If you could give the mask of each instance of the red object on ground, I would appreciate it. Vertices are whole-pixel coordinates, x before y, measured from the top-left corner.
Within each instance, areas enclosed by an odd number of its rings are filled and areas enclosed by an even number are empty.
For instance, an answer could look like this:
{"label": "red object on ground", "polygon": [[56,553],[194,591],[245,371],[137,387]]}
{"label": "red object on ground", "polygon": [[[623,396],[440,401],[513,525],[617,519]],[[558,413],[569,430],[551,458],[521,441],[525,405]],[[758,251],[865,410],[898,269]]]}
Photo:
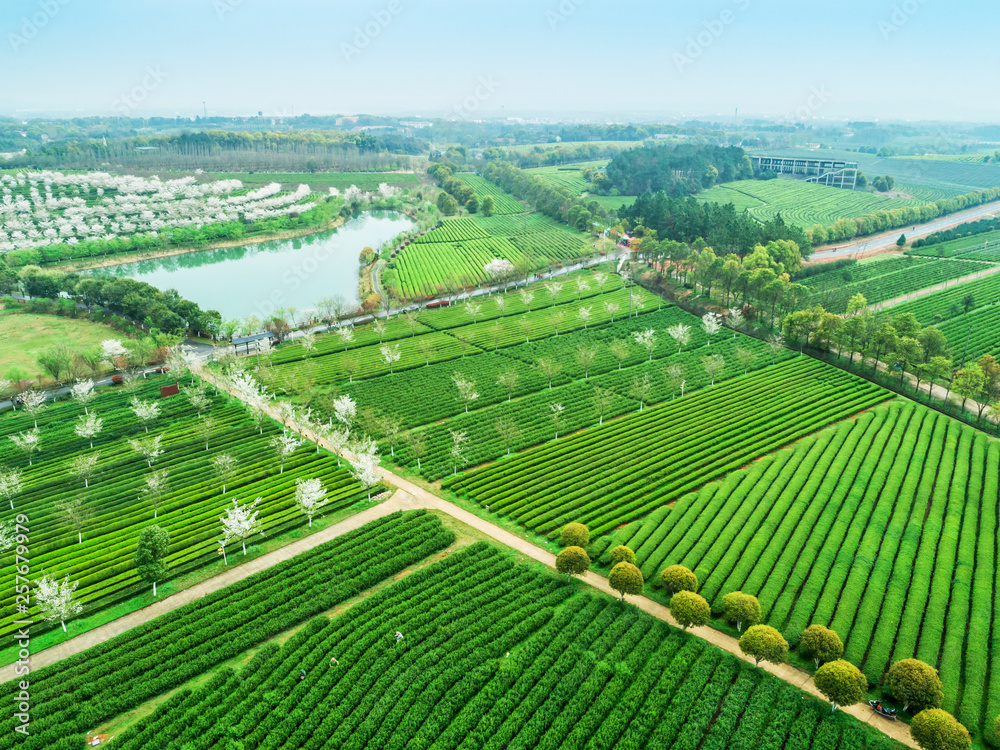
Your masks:
{"label": "red object on ground", "polygon": [[161,374],[166,373],[168,372],[170,368],[169,367],[164,365],[164,366],[157,367],[154,371],[154,373]]}
{"label": "red object on ground", "polygon": [[112,376],[111,380],[112,384],[116,385],[120,385],[123,381],[123,376],[117,374]]}
{"label": "red object on ground", "polygon": [[176,383],[171,385],[165,386],[160,387],[160,398],[163,398],[179,394],[179,385]]}

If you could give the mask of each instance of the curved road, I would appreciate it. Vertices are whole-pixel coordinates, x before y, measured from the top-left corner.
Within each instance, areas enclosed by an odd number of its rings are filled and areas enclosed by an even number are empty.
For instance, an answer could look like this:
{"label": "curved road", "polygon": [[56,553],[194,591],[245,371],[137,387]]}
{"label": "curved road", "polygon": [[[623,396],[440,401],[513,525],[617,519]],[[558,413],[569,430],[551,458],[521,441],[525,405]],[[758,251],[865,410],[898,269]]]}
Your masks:
{"label": "curved road", "polygon": [[856,253],[860,254],[873,250],[894,246],[900,234],[906,234],[908,241],[917,238],[973,220],[993,215],[1000,211],[1000,200],[989,203],[936,219],[909,229],[905,227],[854,241],[845,245],[839,245],[833,249],[815,251],[808,259],[814,261],[845,257]]}

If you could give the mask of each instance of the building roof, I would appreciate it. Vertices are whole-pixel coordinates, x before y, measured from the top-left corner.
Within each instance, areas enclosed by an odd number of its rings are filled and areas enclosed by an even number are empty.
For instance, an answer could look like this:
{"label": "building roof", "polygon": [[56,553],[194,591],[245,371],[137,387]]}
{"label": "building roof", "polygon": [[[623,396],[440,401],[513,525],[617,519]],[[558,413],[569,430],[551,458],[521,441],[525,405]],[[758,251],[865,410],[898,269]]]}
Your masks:
{"label": "building roof", "polygon": [[249,343],[266,338],[275,338],[274,334],[270,332],[263,332],[247,336],[232,339],[232,343],[234,346]]}

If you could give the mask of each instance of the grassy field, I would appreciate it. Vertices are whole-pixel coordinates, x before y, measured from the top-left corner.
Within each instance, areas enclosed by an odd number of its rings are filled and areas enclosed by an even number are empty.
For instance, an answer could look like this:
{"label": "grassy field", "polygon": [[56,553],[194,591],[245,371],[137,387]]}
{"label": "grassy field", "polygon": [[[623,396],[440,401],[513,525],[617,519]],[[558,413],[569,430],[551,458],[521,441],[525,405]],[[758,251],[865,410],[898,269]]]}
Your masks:
{"label": "grassy field", "polygon": [[753,217],[761,221],[773,219],[779,212],[787,222],[808,228],[815,224],[829,225],[842,218],[854,218],[879,210],[885,210],[913,205],[920,205],[920,201],[891,198],[868,192],[848,190],[788,179],[763,180],[742,180],[716,186],[697,195],[698,200],[704,202],[734,203],[738,210],[746,208]]}
{"label": "grassy field", "polygon": [[584,168],[597,168],[606,166],[607,160],[593,161],[555,166],[541,167],[524,170],[528,174],[539,176],[549,184],[569,190],[578,196],[588,189],[589,184],[581,173]]}
{"label": "grassy field", "polygon": [[11,310],[0,310],[0,377],[14,369],[23,370],[31,380],[39,378],[44,374],[37,363],[38,355],[59,345],[70,344],[76,350],[96,348],[103,339],[122,337],[108,326],[88,321],[46,315],[26,314]]}

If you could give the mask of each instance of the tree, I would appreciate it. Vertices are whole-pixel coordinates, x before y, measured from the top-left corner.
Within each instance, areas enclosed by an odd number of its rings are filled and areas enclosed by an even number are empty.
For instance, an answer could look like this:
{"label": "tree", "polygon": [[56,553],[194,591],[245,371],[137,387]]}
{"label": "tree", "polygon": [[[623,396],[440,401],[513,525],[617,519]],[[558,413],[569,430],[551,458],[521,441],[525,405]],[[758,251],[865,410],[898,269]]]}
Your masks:
{"label": "tree", "polygon": [[565,317],[565,311],[559,310],[552,313],[547,317],[553,328],[556,336],[558,336],[560,328]]}
{"label": "tree", "polygon": [[671,401],[675,396],[677,388],[681,388],[683,397],[683,387],[685,383],[684,373],[683,369],[679,363],[671,363],[665,369],[665,375],[667,382],[671,389]]}
{"label": "tree", "polygon": [[335,332],[341,339],[344,345],[344,351],[348,351],[348,345],[354,340],[355,336],[353,328],[348,326],[343,326],[335,330]]}
{"label": "tree", "polygon": [[554,306],[557,298],[563,287],[563,283],[555,280],[551,280],[544,283],[543,285],[547,292],[550,294],[552,307]]}
{"label": "tree", "polygon": [[130,403],[130,408],[145,429],[146,434],[149,432],[149,423],[159,417],[159,404],[155,402],[146,402],[133,398]]}
{"label": "tree", "polygon": [[744,368],[744,375],[747,373],[748,369],[756,359],[757,354],[753,351],[748,349],[738,348],[736,354],[741,366]]}
{"label": "tree", "polygon": [[814,658],[815,668],[819,668],[821,664],[839,659],[843,656],[844,648],[842,641],[836,632],[818,624],[813,624],[804,630],[799,641],[799,650],[803,656]]}
{"label": "tree", "polygon": [[131,448],[142,456],[147,462],[148,467],[151,468],[156,459],[164,452],[161,446],[162,436],[154,436],[156,437],[144,439],[129,439],[128,442]]}
{"label": "tree", "polygon": [[896,242],[897,247],[901,249],[904,247],[907,241],[905,233],[900,235]]}
{"label": "tree", "polygon": [[685,632],[689,626],[702,627],[710,621],[711,611],[709,603],[703,597],[691,591],[680,591],[672,596],[669,603],[669,607],[671,614]]}
{"label": "tree", "polygon": [[950,714],[941,709],[925,709],[917,714],[912,720],[910,728],[913,739],[925,750],[964,750],[971,746],[971,737],[967,729]]}
{"label": "tree", "polygon": [[508,402],[510,402],[512,398],[512,392],[516,387],[520,377],[520,373],[516,370],[511,369],[504,372],[498,377],[497,383],[508,391]]}
{"label": "tree", "polygon": [[271,439],[270,444],[275,450],[280,463],[279,474],[283,474],[283,465],[285,460],[294,453],[296,449],[302,445],[302,441],[295,437],[295,435],[280,435]]}
{"label": "tree", "polygon": [[483,198],[479,208],[480,215],[487,217],[492,216],[495,210],[495,202],[492,196],[487,195]]}
{"label": "tree", "polygon": [[392,414],[385,414],[379,420],[381,431],[384,438],[389,444],[391,457],[394,457],[394,448],[403,426],[402,420],[398,415]]}
{"label": "tree", "polygon": [[87,380],[80,380],[71,387],[70,392],[71,397],[85,409],[85,415],[89,415],[88,407],[88,403],[96,397],[93,380],[85,379]]}
{"label": "tree", "polygon": [[937,671],[931,666],[917,659],[905,659],[896,662],[890,667],[885,683],[895,698],[903,704],[903,709],[908,710],[912,706],[918,711],[940,707],[943,702],[943,686]]}
{"label": "tree", "polygon": [[649,355],[649,361],[651,361],[653,351],[656,345],[656,335],[654,329],[647,329],[642,331],[636,332],[633,335],[637,343],[646,348]]}
{"label": "tree", "polygon": [[553,377],[561,371],[563,365],[550,358],[541,358],[536,361],[537,366],[548,380],[548,389],[551,390]]}
{"label": "tree", "polygon": [[761,618],[761,610],[759,602],[755,596],[736,591],[725,595],[722,600],[723,614],[726,620],[736,624],[738,632],[742,632],[742,626],[746,624],[752,626],[760,622]]}
{"label": "tree", "polygon": [[510,447],[512,443],[521,437],[521,430],[511,416],[505,416],[496,422],[494,426],[501,439],[504,444],[506,451],[506,455],[510,456]]}
{"label": "tree", "polygon": [[597,355],[597,349],[593,347],[581,346],[576,347],[574,355],[576,362],[585,372],[585,379],[589,379],[589,368],[593,363]]}
{"label": "tree", "polygon": [[351,426],[352,426],[356,417],[356,404],[350,397],[345,395],[335,400],[333,406],[333,417],[343,425],[345,433],[349,435]]}
{"label": "tree", "polygon": [[425,366],[429,365],[429,359],[435,352],[435,347],[432,341],[425,338],[418,341],[418,345],[425,358]]}
{"label": "tree", "polygon": [[89,507],[84,504],[83,498],[78,497],[59,504],[55,504],[55,508],[61,512],[62,520],[68,525],[74,528],[78,535],[78,543],[82,543],[82,528],[92,516],[93,512]]}
{"label": "tree", "polygon": [[968,294],[963,297],[961,301],[961,305],[963,309],[966,314],[975,307],[975,299],[973,294]]}
{"label": "tree", "polygon": [[463,458],[463,452],[468,439],[466,431],[456,431],[448,429],[452,439],[452,445],[450,453],[454,466],[453,474],[457,475],[457,469],[459,464]]}
{"label": "tree", "polygon": [[679,323],[666,329],[667,334],[674,340],[678,347],[678,353],[690,342],[691,336],[691,328],[683,323]]}
{"label": "tree", "polygon": [[452,377],[458,392],[458,399],[464,404],[466,414],[469,410],[469,404],[480,397],[476,389],[475,382],[471,380],[465,380],[461,373],[455,372]]}
{"label": "tree", "polygon": [[613,323],[617,314],[621,308],[620,304],[610,301],[605,301],[604,304],[606,310],[610,317],[612,323]]}
{"label": "tree", "polygon": [[380,347],[380,351],[383,359],[390,368],[390,374],[393,374],[393,366],[395,362],[399,361],[401,357],[400,348],[399,344],[393,345],[385,345]]}
{"label": "tree", "polygon": [[584,324],[585,330],[592,313],[592,306],[588,307],[583,307],[579,308],[578,313],[579,318]]}
{"label": "tree", "polygon": [[74,457],[71,463],[71,469],[73,473],[85,482],[85,488],[89,487],[89,480],[93,475],[96,469],[96,464],[100,456],[100,451],[89,454],[80,454]]}
{"label": "tree", "polygon": [[85,416],[81,415],[79,424],[74,428],[74,432],[80,437],[88,441],[91,449],[93,449],[93,438],[102,431],[103,420],[93,415],[89,415]]}
{"label": "tree", "polygon": [[710,385],[714,386],[714,381],[719,374],[725,370],[725,362],[723,357],[719,354],[708,356],[702,358],[703,366],[710,377],[711,381]]}
{"label": "tree", "polygon": [[571,522],[564,526],[560,533],[559,544],[564,547],[570,546],[585,547],[589,544],[590,538],[588,528],[583,524],[575,522]]}
{"label": "tree", "polygon": [[636,561],[636,556],[633,550],[627,546],[623,545],[618,545],[611,550],[609,554],[612,565],[615,565],[621,562],[627,562],[634,565]]}
{"label": "tree", "polygon": [[297,507],[308,518],[308,525],[311,529],[312,520],[322,507],[328,504],[329,500],[326,496],[327,492],[319,478],[306,479],[298,478],[296,482],[295,502]]}
{"label": "tree", "polygon": [[717,313],[709,312],[702,317],[702,325],[707,337],[707,346],[710,346],[711,340],[711,336],[720,330],[722,326],[721,318]]}
{"label": "tree", "polygon": [[223,490],[225,496],[227,483],[229,479],[236,471],[238,464],[238,460],[230,454],[226,453],[222,453],[212,457],[212,463],[213,469],[221,482]]}
{"label": "tree", "polygon": [[772,364],[774,364],[777,354],[780,351],[784,348],[784,337],[779,333],[770,335],[767,343],[772,357]]}
{"label": "tree", "polygon": [[136,550],[134,554],[134,561],[139,576],[148,583],[152,583],[154,598],[157,594],[156,588],[157,581],[166,576],[168,569],[165,559],[168,553],[170,536],[167,530],[157,525],[153,525],[142,530],[139,535]]}
{"label": "tree", "polygon": [[225,548],[228,542],[235,539],[241,542],[243,554],[246,555],[245,540],[251,536],[257,534],[264,536],[262,524],[258,517],[259,511],[257,507],[263,498],[259,497],[253,501],[242,506],[238,505],[238,500],[234,497],[231,507],[226,508],[225,515],[219,518],[223,526],[222,548],[225,559]]}
{"label": "tree", "polygon": [[7,472],[0,471],[0,497],[8,501],[11,509],[14,509],[13,498],[22,490],[21,473],[19,470],[15,469]]}
{"label": "tree", "polygon": [[381,479],[379,468],[380,459],[376,452],[374,444],[370,443],[362,450],[356,450],[354,459],[350,461],[350,470],[353,477],[367,492],[369,503],[371,500],[371,489],[378,484]]}
{"label": "tree", "polygon": [[626,562],[620,562],[611,569],[608,579],[610,587],[621,594],[622,603],[626,594],[640,595],[643,589],[644,581],[641,571],[633,564]]}
{"label": "tree", "polygon": [[418,471],[421,467],[421,458],[426,454],[426,441],[423,435],[413,431],[409,431],[404,438],[411,453],[417,461]]}
{"label": "tree", "polygon": [[591,560],[586,552],[582,547],[576,546],[569,546],[561,551],[556,558],[556,568],[559,573],[565,574],[570,578],[575,575],[582,575],[590,568]]}
{"label": "tree", "polygon": [[32,460],[32,454],[40,448],[40,433],[37,427],[26,432],[8,436],[17,449],[21,450],[26,456],[29,462],[29,466],[33,465]]}
{"label": "tree", "polygon": [[38,415],[46,408],[47,394],[42,391],[28,390],[21,395],[23,410],[29,414],[33,419],[34,423],[34,429],[38,428],[37,421]]}
{"label": "tree", "polygon": [[465,313],[472,317],[474,323],[478,323],[478,316],[482,311],[482,304],[470,300],[464,305]]}
{"label": "tree", "polygon": [[146,486],[142,491],[143,495],[150,501],[154,508],[154,519],[158,518],[158,507],[162,500],[163,496],[167,489],[168,470],[164,469],[163,470],[155,471],[143,478]]}
{"label": "tree", "polygon": [[814,676],[814,682],[817,689],[832,702],[832,711],[836,711],[839,706],[849,706],[860,702],[864,697],[868,687],[866,678],[856,666],[842,659],[837,659],[826,663],[819,667]]}
{"label": "tree", "polygon": [[669,566],[661,572],[661,580],[664,586],[671,595],[675,594],[682,591],[697,592],[699,583],[696,575],[690,569],[678,564]]}
{"label": "tree", "polygon": [[519,295],[523,303],[526,307],[528,312],[532,311],[531,310],[531,303],[535,297],[534,293],[530,291],[526,288],[520,290]]}
{"label": "tree", "polygon": [[618,370],[621,370],[622,366],[622,362],[629,354],[629,347],[627,341],[619,339],[616,339],[611,341],[608,346],[611,354],[618,362]]}
{"label": "tree", "polygon": [[761,661],[767,661],[777,664],[782,663],[786,660],[788,649],[788,644],[779,631],[770,626],[757,624],[749,627],[747,631],[739,640],[739,647],[743,653],[755,659],[755,663],[758,667]]}
{"label": "tree", "polygon": [[66,632],[65,620],[82,611],[82,605],[75,601],[74,593],[79,584],[79,580],[71,583],[67,575],[61,582],[46,575],[36,584],[36,603],[45,621],[59,621],[64,632]]}
{"label": "tree", "polygon": [[191,406],[197,413],[198,417],[201,417],[202,412],[211,405],[211,400],[207,393],[206,388],[202,385],[184,389],[184,394]]}
{"label": "tree", "polygon": [[952,386],[955,392],[962,397],[962,409],[964,409],[967,400],[971,398],[975,399],[982,391],[985,384],[985,378],[981,368],[976,364],[972,364],[956,372],[953,379]]}
{"label": "tree", "polygon": [[593,403],[599,414],[599,425],[603,425],[603,418],[604,414],[614,401],[615,393],[607,389],[598,386],[594,387]]}
{"label": "tree", "polygon": [[530,335],[532,334],[534,325],[531,319],[527,317],[521,317],[518,323],[522,333],[525,335],[526,343],[530,343]]}
{"label": "tree", "polygon": [[628,391],[629,395],[640,401],[640,413],[643,409],[644,403],[650,396],[652,389],[652,383],[648,373],[645,373],[642,378],[635,377]]}
{"label": "tree", "polygon": [[204,443],[206,452],[209,449],[210,438],[215,426],[215,419],[211,416],[207,415],[196,423],[194,429],[200,441]]}

